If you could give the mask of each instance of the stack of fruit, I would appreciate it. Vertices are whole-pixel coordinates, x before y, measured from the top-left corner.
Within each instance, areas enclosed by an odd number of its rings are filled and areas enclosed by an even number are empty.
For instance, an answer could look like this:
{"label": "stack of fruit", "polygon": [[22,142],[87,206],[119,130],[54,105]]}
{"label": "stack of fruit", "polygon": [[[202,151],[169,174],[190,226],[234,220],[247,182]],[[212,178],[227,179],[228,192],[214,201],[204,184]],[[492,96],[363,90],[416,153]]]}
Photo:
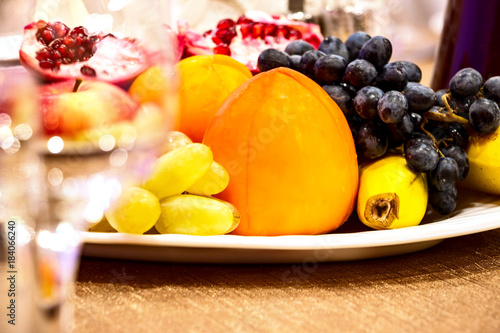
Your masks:
{"label": "stack of fruit", "polygon": [[[292,41],[284,51],[268,49],[259,54],[258,65],[260,71],[266,71],[279,67],[288,67],[301,72],[317,82],[342,109],[352,131],[361,163],[382,158],[385,162],[378,161],[378,167],[382,163],[391,164],[396,169],[399,161],[385,156],[399,152],[406,158],[406,164],[422,181],[417,182],[424,188],[429,184],[429,201],[434,210],[443,215],[449,214],[455,209],[457,200],[457,181],[465,179],[469,171],[469,160],[466,152],[470,135],[475,136],[494,133],[500,125],[500,111],[497,104],[500,87],[500,77],[489,78],[483,85],[483,79],[477,71],[471,68],[462,69],[451,79],[449,89],[436,92],[420,83],[421,71],[416,64],[405,61],[389,62],[392,54],[392,46],[389,40],[381,36],[370,37],[366,32],[355,32],[344,42],[335,37],[327,37],[320,44],[317,50],[304,40]],[[362,168],[358,214],[363,221],[374,210],[382,228],[392,227],[388,221],[382,221],[382,216],[388,219],[393,205],[393,199],[376,198],[364,198],[364,187],[374,189],[380,181],[380,175],[364,178]],[[421,201],[419,213],[408,225],[418,224],[425,211],[427,200],[426,194]],[[402,182],[400,188],[396,185],[387,185],[384,191],[389,191],[389,187],[397,193],[406,193],[408,182]],[[418,175],[426,173],[427,177],[422,178]],[[374,208],[373,199],[378,203]]]}

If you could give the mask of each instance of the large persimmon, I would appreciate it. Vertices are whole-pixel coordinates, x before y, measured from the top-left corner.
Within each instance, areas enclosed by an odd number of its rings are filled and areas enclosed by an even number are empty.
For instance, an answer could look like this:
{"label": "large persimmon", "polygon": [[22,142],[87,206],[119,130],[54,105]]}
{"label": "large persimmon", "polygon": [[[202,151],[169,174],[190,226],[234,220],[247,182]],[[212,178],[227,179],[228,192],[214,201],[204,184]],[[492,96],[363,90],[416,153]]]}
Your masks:
{"label": "large persimmon", "polygon": [[230,176],[229,187],[218,196],[235,205],[241,214],[241,221],[234,233],[242,235],[263,235],[322,234],[334,230],[344,223],[353,211],[358,187],[358,168],[354,142],[347,122],[341,110],[319,85],[302,74],[287,68],[278,68],[257,75],[240,86],[228,97],[208,126],[203,142],[212,148],[214,159],[226,168]]}

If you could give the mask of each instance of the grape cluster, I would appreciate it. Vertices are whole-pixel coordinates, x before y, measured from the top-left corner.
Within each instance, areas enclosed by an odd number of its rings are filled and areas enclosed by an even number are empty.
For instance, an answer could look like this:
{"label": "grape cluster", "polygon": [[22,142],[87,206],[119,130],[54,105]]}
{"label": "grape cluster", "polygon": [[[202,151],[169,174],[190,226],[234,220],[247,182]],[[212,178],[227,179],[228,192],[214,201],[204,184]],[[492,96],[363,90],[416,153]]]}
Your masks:
{"label": "grape cluster", "polygon": [[400,152],[404,154],[408,165],[413,171],[427,174],[429,188],[429,203],[438,214],[447,215],[455,209],[457,201],[457,182],[467,176],[469,165],[466,151],[468,144],[470,131],[485,134],[494,132],[500,126],[500,76],[491,77],[484,84],[481,74],[472,68],[465,68],[456,73],[449,82],[449,89],[436,91],[420,83],[422,75],[421,69],[414,63],[407,61],[390,61],[392,54],[392,43],[383,36],[372,37],[365,32],[359,31],[349,36],[345,42],[336,37],[327,37],[320,44],[317,50],[310,44],[302,40],[293,41],[282,51],[275,49],[264,50],[258,57],[258,67],[260,71],[267,71],[277,67],[287,67],[297,70],[317,82],[337,104],[345,115],[351,129],[360,161],[381,158],[389,152]]}

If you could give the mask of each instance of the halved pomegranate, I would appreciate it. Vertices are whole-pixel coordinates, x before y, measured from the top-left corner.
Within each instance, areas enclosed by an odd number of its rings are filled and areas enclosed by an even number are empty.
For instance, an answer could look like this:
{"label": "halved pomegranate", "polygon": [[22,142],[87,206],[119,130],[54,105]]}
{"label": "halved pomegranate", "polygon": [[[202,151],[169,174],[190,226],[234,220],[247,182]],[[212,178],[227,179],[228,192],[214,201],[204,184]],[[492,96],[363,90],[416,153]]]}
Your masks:
{"label": "halved pomegranate", "polygon": [[224,54],[230,56],[244,64],[255,74],[259,72],[257,68],[257,60],[260,53],[265,49],[272,48],[283,50],[291,41],[299,39],[305,40],[317,48],[323,39],[319,25],[290,20],[284,16],[271,15],[258,11],[248,11],[235,22],[231,19],[226,19],[219,21],[216,27],[201,34],[191,29],[185,21],[179,22],[179,37],[185,42],[184,58],[194,55]]}
{"label": "halved pomegranate", "polygon": [[137,76],[150,66],[146,51],[134,40],[126,38],[122,39],[117,38],[112,35],[90,35],[85,28],[81,26],[70,29],[63,23],[59,22],[48,23],[41,20],[27,25],[24,29],[24,38],[19,53],[21,62],[26,68],[46,81],[56,81],[68,79],[82,78],[86,79],[90,78],[116,84],[125,87]]}

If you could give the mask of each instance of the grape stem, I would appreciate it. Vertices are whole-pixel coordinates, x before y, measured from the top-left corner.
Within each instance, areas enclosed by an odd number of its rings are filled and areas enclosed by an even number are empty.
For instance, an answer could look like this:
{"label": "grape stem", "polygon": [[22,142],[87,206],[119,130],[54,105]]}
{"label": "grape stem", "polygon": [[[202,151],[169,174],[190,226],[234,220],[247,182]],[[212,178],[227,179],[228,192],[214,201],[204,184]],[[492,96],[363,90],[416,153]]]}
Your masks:
{"label": "grape stem", "polygon": [[446,93],[441,97],[442,101],[445,106],[437,111],[429,111],[425,112],[422,116],[423,120],[421,126],[422,131],[432,139],[434,145],[441,157],[444,156],[438,147],[440,142],[428,131],[424,128],[429,120],[434,120],[442,122],[454,122],[466,125],[470,122],[465,118],[457,115],[451,106],[449,102],[451,98],[451,93]]}

